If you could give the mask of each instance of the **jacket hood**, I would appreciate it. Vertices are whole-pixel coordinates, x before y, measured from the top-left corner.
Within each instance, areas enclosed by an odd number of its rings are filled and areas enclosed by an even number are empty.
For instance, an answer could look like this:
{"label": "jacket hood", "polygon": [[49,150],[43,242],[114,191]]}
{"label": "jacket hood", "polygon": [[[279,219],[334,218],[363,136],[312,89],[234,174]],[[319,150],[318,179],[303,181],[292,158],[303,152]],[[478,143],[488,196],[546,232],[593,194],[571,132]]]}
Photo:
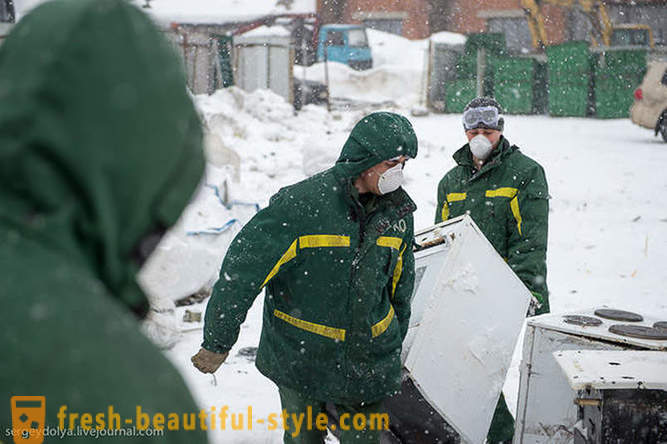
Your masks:
{"label": "jacket hood", "polygon": [[398,114],[387,112],[377,112],[368,115],[361,119],[355,126],[343,147],[335,166],[338,176],[345,179],[353,179],[359,176],[362,172],[379,163],[397,156],[404,155],[414,159],[417,155],[418,145],[416,136],[412,126],[408,119]]}
{"label": "jacket hood", "polygon": [[147,309],[147,301],[135,281],[137,269],[130,258],[140,239],[157,228],[173,225],[199,182],[204,168],[199,119],[185,88],[185,79],[176,55],[159,31],[139,9],[122,0],[56,0],[39,6],[17,24],[0,49],[0,228],[16,231],[48,248],[62,252],[64,259],[88,269],[105,284],[111,293],[139,314]]}

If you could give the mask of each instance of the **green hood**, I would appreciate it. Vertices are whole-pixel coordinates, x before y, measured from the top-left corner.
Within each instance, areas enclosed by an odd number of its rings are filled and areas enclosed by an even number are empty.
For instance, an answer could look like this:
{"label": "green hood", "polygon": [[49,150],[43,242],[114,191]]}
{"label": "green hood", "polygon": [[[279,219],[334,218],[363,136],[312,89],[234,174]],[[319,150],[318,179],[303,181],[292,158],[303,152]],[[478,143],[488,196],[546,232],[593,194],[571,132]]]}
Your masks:
{"label": "green hood", "polygon": [[200,179],[204,168],[199,119],[185,88],[185,79],[175,54],[161,34],[143,13],[123,0],[57,0],[38,7],[15,27],[0,50],[0,229],[15,231],[56,251],[74,265],[85,268],[102,281],[111,293],[136,312],[141,313],[147,309],[146,298],[135,283],[136,266],[131,264],[131,255],[141,238],[161,226],[168,227],[176,221]]}
{"label": "green hood", "polygon": [[398,114],[387,112],[377,112],[368,115],[361,119],[355,126],[343,147],[341,154],[336,163],[336,173],[339,178],[353,179],[369,168],[383,161],[403,154],[413,159],[417,156],[418,144],[416,136],[412,126],[408,119]]}

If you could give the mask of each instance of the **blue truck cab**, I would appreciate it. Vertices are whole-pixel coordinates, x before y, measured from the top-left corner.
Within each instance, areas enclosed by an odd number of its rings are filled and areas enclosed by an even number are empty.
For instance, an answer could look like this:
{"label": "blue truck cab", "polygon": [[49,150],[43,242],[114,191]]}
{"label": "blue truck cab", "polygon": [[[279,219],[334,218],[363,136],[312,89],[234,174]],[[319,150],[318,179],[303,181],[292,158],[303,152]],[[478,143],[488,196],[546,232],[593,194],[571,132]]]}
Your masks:
{"label": "blue truck cab", "polygon": [[322,26],[319,32],[317,54],[317,60],[321,62],[325,60],[325,49],[326,51],[326,60],[338,62],[349,65],[352,69],[363,70],[372,68],[372,58],[365,27],[360,25],[342,24],[328,24]]}

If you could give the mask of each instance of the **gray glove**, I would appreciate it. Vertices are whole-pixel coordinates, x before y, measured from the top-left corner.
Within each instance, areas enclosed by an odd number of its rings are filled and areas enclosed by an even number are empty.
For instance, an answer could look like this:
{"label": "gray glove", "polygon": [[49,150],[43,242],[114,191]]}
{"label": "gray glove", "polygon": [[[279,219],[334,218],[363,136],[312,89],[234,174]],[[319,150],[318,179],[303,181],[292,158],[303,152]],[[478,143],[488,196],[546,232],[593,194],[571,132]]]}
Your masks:
{"label": "gray glove", "polygon": [[201,347],[198,353],[191,357],[191,361],[198,370],[203,373],[214,373],[222,364],[226,359],[229,353],[227,352],[221,354],[219,353],[212,352]]}

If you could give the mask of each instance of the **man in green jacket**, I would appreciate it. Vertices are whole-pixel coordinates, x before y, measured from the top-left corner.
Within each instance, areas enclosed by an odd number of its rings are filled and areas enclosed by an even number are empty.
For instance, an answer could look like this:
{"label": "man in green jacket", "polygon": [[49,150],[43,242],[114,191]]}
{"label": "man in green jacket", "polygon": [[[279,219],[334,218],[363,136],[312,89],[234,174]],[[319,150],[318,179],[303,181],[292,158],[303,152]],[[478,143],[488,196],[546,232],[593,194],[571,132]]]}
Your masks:
{"label": "man in green jacket", "polygon": [[[2,319],[0,336],[0,442],[13,442],[12,427],[39,433],[39,422],[49,428],[46,442],[80,443],[96,441],[95,436],[116,443],[206,443],[206,432],[184,430],[183,414],[196,415],[200,412],[181,377],[165,357],[140,331],[139,321],[148,311],[148,302],[134,277],[165,229],[175,223],[201,178],[204,166],[199,118],[185,88],[185,79],[175,54],[161,33],[141,11],[123,0],[56,0],[37,7],[17,24],[0,48],[0,248]],[[35,400],[15,399],[15,409],[9,401],[12,396],[44,396]],[[176,431],[166,428],[177,414]],[[54,439],[56,429],[65,434]]]}
{"label": "man in green jacket", "polygon": [[[214,372],[224,360],[237,339],[240,326],[257,294],[265,287],[263,326],[256,363],[259,370],[278,385],[283,407],[289,413],[305,413],[311,406],[314,416],[323,411],[325,402],[334,403],[342,420],[348,414],[348,426],[352,424],[350,416],[361,412],[367,419],[380,411],[380,401],[400,389],[400,350],[410,319],[410,299],[414,282],[413,215],[416,206],[401,186],[404,161],[417,155],[417,139],[407,118],[392,113],[380,112],[365,116],[353,129],[336,164],[328,170],[282,190],[272,197],[269,206],[258,213],[234,239],[224,260],[220,276],[207,307],[202,348],[191,360],[202,372]],[[294,424],[288,421],[284,436],[286,443],[322,443],[325,430],[315,428],[295,434]],[[365,430],[342,430],[341,442],[378,443],[380,431],[368,423]]]}
{"label": "man in green jacket", "polygon": [[[548,188],[543,168],[535,161],[521,153],[518,147],[512,144],[503,136],[504,121],[500,104],[492,98],[480,97],[473,100],[465,107],[463,115],[463,126],[469,142],[452,155],[458,165],[447,172],[438,185],[436,223],[468,213],[498,252],[532,293],[534,297],[529,315],[549,312],[548,290],[546,284],[546,259],[548,220]],[[488,442],[512,441],[514,422],[501,395],[489,433]]]}

